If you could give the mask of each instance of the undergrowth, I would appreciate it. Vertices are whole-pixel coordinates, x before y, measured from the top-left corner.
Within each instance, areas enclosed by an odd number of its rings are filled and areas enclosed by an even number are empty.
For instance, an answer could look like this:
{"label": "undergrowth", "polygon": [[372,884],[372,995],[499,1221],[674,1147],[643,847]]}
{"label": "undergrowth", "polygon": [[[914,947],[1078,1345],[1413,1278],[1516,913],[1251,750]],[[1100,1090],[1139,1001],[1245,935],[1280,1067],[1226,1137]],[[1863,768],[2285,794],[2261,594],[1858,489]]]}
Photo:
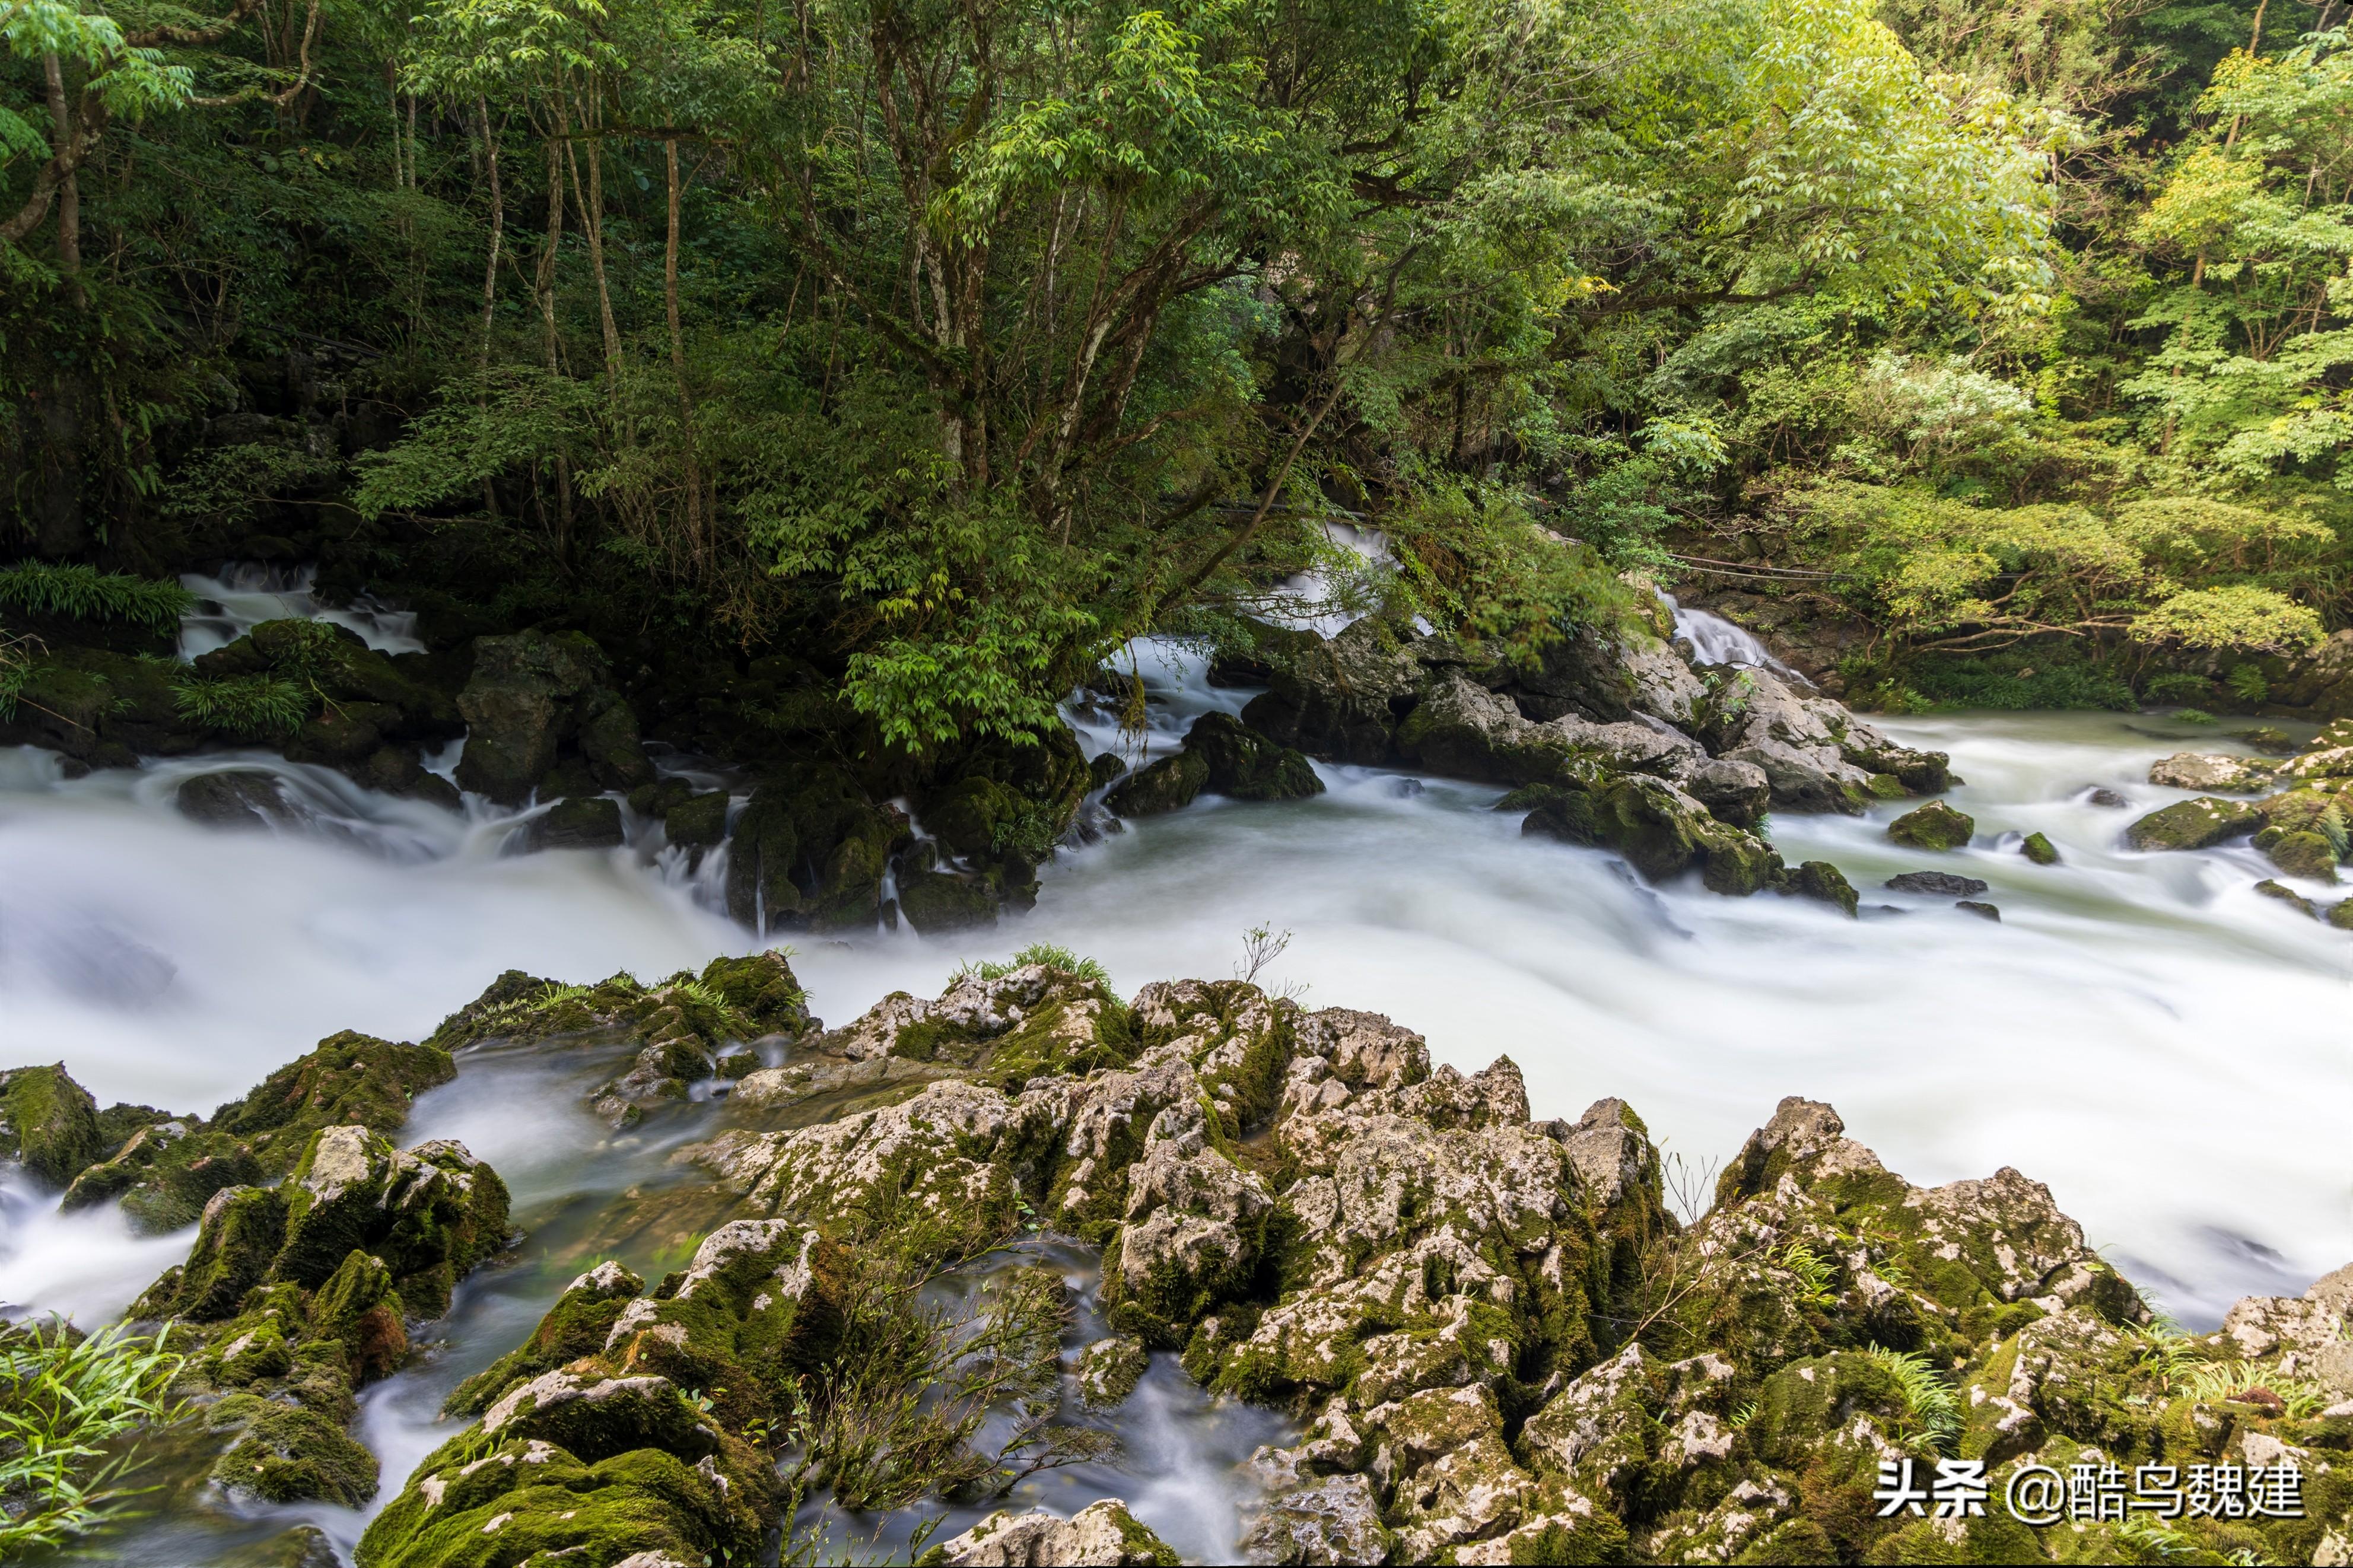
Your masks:
{"label": "undergrowth", "polygon": [[243,738],[281,738],[299,729],[311,716],[313,694],[308,685],[273,674],[208,678],[190,672],[175,678],[173,686],[174,706],[181,718],[204,728]]}
{"label": "undergrowth", "polygon": [[25,562],[0,570],[0,603],[27,614],[63,616],[79,620],[125,621],[161,633],[176,629],[183,615],[194,605],[194,596],[178,584],[119,574],[102,574],[89,565]]}
{"label": "undergrowth", "polygon": [[184,1359],[165,1347],[169,1326],[149,1338],[118,1325],[86,1337],[61,1321],[0,1326],[0,1561],[37,1547],[54,1547],[119,1515],[139,1490],[125,1484],[135,1456],[126,1447],[109,1452],[108,1445],[141,1426],[174,1417],[164,1393]]}
{"label": "undergrowth", "polygon": [[1929,1357],[1915,1352],[1901,1352],[1874,1344],[1867,1352],[1892,1375],[1913,1418],[1937,1452],[1950,1454],[1958,1438],[1962,1426],[1960,1407],[1952,1389]]}

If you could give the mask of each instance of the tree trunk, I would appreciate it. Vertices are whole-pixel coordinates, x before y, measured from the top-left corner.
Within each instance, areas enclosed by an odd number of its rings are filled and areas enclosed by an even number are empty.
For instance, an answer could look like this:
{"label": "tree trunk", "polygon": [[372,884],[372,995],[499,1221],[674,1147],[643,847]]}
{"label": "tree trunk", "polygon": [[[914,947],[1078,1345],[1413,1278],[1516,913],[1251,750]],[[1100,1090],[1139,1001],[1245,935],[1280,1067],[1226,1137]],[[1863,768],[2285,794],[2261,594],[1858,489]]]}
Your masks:
{"label": "tree trunk", "polygon": [[483,96],[477,94],[476,108],[481,129],[481,148],[487,169],[491,212],[482,302],[481,336],[478,362],[479,370],[487,373],[491,343],[498,269],[501,258],[503,221],[503,208],[499,154],[494,128]]}
{"label": "tree trunk", "polygon": [[681,432],[687,493],[686,531],[699,567],[708,567],[708,545],[702,525],[702,483],[695,451],[693,409],[683,344],[679,285],[679,259],[681,238],[681,186],[676,137],[664,142],[667,190],[667,225],[665,259],[665,300],[671,358],[681,412]]}
{"label": "tree trunk", "polygon": [[[588,174],[586,199],[581,204],[586,215],[586,236],[598,301],[607,376],[614,394],[618,394],[622,353],[612,307],[602,240],[601,141],[592,133],[586,140]],[[569,142],[567,152],[576,199],[579,195],[578,158],[569,156]],[[583,129],[589,129],[584,115]]]}

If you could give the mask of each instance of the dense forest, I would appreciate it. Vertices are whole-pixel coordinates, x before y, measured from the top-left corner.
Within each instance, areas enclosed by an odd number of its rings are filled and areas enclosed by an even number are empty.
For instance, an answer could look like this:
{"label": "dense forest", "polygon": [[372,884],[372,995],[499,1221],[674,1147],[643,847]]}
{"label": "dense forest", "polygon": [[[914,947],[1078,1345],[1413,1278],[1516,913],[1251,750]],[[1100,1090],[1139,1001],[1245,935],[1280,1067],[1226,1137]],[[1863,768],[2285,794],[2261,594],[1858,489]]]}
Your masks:
{"label": "dense forest", "polygon": [[[1125,638],[1156,629],[1246,644],[1299,574],[1508,651],[1644,607],[1646,584],[1778,595],[1787,612],[1859,624],[1831,688],[1883,708],[2260,701],[2266,672],[2345,620],[2353,507],[2352,306],[2353,61],[2335,0],[2069,0],[2000,8],[1973,0],[1204,0],[1160,8],[1023,1],[230,0],[225,10],[142,0],[6,0],[0,88],[0,459],[13,554],[153,577],[228,557],[321,562],[326,589],[396,594],[445,638],[533,625],[589,630],[644,690],[709,691],[769,657],[798,673],[736,717],[796,730],[813,709],[913,752],[1026,736]],[[1335,521],[1377,526],[1393,565],[1335,542]]]}

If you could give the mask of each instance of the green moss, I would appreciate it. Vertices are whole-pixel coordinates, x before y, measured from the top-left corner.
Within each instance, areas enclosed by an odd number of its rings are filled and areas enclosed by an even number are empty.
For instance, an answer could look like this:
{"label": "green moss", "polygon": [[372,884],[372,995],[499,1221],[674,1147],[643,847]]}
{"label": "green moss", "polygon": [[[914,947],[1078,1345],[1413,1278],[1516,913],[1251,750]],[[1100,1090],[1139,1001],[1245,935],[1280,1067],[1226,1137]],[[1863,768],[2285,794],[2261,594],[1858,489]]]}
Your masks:
{"label": "green moss", "polygon": [[1942,802],[1932,802],[1894,820],[1887,828],[1886,837],[1897,844],[1926,850],[1949,850],[1966,847],[1975,831],[1974,819]]}
{"label": "green moss", "polygon": [[2021,853],[2032,864],[2046,867],[2058,864],[2060,858],[2055,847],[2044,834],[2038,831],[2026,836],[2021,845]]}
{"label": "green moss", "polygon": [[105,1145],[94,1100],[59,1065],[25,1068],[0,1073],[0,1159],[17,1158],[35,1174],[56,1186],[67,1186],[87,1166],[103,1157]]}
{"label": "green moss", "polygon": [[210,1476],[218,1485],[275,1504],[320,1500],[350,1508],[360,1507],[375,1494],[379,1468],[375,1456],[338,1426],[311,1410],[269,1403],[259,1408],[231,1447],[215,1463]]}

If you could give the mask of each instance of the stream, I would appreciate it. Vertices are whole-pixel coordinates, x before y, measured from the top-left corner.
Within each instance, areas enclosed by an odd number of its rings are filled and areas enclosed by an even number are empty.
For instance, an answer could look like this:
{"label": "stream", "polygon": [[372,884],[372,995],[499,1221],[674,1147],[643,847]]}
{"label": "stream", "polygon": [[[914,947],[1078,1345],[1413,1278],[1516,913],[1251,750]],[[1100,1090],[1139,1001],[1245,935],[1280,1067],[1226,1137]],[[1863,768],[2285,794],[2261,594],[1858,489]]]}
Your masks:
{"label": "stream", "polygon": [[[1598,1097],[1622,1096],[1690,1172],[1704,1175],[1789,1093],[1829,1100],[1890,1167],[1924,1185],[2016,1166],[2044,1183],[2108,1258],[2186,1324],[2211,1328],[2239,1295],[2295,1290],[2353,1257],[2353,1058],[2343,1020],[2353,999],[2353,939],[2252,891],[2270,868],[2253,850],[2139,856],[2119,847],[2126,821],[2186,794],[2146,784],[2149,763],[2179,749],[2244,749],[2223,729],[2154,714],[2001,713],[1873,721],[1905,744],[1949,751],[1980,837],[1968,851],[1923,858],[1883,838],[1896,803],[1858,818],[1777,816],[1770,834],[1787,859],[1833,859],[1864,894],[1861,921],[1808,900],[1644,886],[1610,855],[1524,837],[1496,789],[1383,770],[1318,765],[1329,793],[1303,803],[1202,802],[1060,855],[1032,914],[997,929],[926,941],[906,930],[792,942],[815,1011],[841,1025],[894,988],[932,994],[961,963],[1050,941],[1101,960],[1123,994],[1154,979],[1233,973],[1248,927],[1292,933],[1261,983],[1323,1005],[1388,1012],[1466,1071],[1508,1053],[1524,1069],[1535,1115],[1573,1117]],[[691,876],[649,822],[612,852],[502,853],[520,815],[470,798],[462,816],[267,754],[208,754],[69,780],[53,754],[0,750],[0,1063],[62,1061],[98,1098],[208,1110],[340,1028],[417,1039],[508,967],[574,982],[628,970],[649,979],[754,942],[719,911],[714,858]],[[666,1157],[724,1120],[724,1102],[693,1101],[610,1135],[581,1101],[611,1064],[594,1051],[491,1047],[461,1054],[459,1080],[421,1098],[401,1141],[459,1137],[511,1184],[524,1245],[467,1285],[417,1365],[365,1393],[359,1435],[385,1460],[381,1503],[452,1426],[433,1419],[443,1394],[518,1342],[572,1276],[606,1256],[655,1277],[724,1215]],[[1291,1429],[1279,1415],[1208,1399],[1163,1358],[1117,1420],[1129,1460],[1029,1481],[1012,1500],[1068,1510],[1114,1494],[1189,1557],[1231,1553],[1241,1500],[1233,1463]],[[136,1239],[111,1210],[63,1217],[50,1196],[0,1184],[0,1306],[104,1321],[185,1250],[190,1235]],[[112,1560],[153,1564],[234,1562],[292,1521],[314,1522],[347,1554],[365,1515],[316,1506],[229,1514],[168,1488],[153,1517],[104,1544]],[[183,819],[171,795],[190,774],[235,766],[280,773],[310,815],[285,829],[225,834]],[[1143,748],[1162,755],[1201,710],[1239,709],[1250,692],[1208,686],[1198,658],[1150,645],[1139,661],[1155,702]],[[215,647],[248,617],[308,612],[306,581],[215,583],[188,641]],[[1894,872],[1935,867],[1984,879],[2000,922],[1879,886]],[[379,647],[411,635],[394,614],[338,612]],[[1072,711],[1088,752],[1123,742],[1106,718]],[[2063,860],[2039,868],[2016,851],[2017,836],[2042,831]],[[1742,640],[1686,620],[1713,658],[1739,658]],[[2092,785],[2122,793],[2129,811],[2091,805]],[[1050,1255],[1083,1288],[1084,1256]]]}

